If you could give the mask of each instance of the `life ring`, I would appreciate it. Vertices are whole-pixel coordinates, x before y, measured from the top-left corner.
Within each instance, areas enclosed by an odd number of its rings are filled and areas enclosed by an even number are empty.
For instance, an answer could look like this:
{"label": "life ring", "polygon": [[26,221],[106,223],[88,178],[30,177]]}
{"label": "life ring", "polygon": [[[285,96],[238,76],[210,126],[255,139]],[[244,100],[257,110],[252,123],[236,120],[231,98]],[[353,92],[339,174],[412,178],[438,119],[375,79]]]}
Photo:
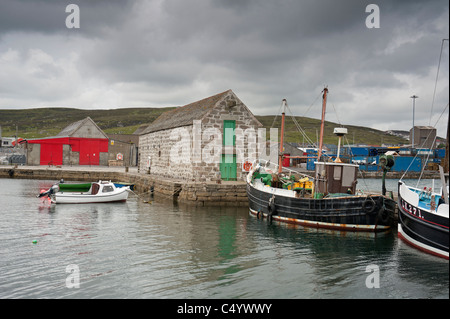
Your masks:
{"label": "life ring", "polygon": [[377,205],[375,201],[371,198],[369,197],[368,196],[364,202],[363,201],[362,207],[365,212],[370,214],[374,213]]}
{"label": "life ring", "polygon": [[117,153],[116,158],[116,160],[123,160],[123,154],[119,153]]}
{"label": "life ring", "polygon": [[244,171],[249,172],[252,168],[252,163],[248,161],[247,161],[243,163],[243,167]]}

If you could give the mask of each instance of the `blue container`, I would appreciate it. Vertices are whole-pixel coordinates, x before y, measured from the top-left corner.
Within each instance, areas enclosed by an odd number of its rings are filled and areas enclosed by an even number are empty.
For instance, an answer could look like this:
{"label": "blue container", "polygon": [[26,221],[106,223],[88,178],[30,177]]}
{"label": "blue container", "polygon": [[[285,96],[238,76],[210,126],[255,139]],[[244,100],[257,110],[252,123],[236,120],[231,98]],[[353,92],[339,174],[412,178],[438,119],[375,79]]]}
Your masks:
{"label": "blue container", "polygon": [[407,171],[414,172],[420,172],[422,167],[422,161],[420,157],[399,156],[395,158],[395,163],[392,169],[392,171],[399,172],[403,172]]}
{"label": "blue container", "polygon": [[314,162],[318,159],[314,157],[310,158],[308,158],[307,161],[307,170],[312,171],[316,170],[315,169],[315,165]]}
{"label": "blue container", "polygon": [[440,158],[444,158],[445,156],[445,149],[436,149],[436,157]]}
{"label": "blue container", "polygon": [[369,151],[368,147],[351,147],[351,154],[354,156],[367,156],[369,155]]}

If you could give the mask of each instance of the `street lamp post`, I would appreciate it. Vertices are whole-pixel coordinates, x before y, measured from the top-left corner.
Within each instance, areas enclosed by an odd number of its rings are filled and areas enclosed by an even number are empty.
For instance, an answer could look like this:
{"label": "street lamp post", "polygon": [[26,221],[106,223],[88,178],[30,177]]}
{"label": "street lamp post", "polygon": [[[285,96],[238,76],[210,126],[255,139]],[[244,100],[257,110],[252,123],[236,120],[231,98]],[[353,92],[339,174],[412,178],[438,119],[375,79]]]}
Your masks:
{"label": "street lamp post", "polygon": [[414,134],[414,127],[415,123],[414,125],[415,109],[415,99],[419,97],[416,95],[412,95],[414,96],[409,97],[413,99],[413,117],[412,134],[412,146],[410,147],[414,148],[414,141],[415,143]]}

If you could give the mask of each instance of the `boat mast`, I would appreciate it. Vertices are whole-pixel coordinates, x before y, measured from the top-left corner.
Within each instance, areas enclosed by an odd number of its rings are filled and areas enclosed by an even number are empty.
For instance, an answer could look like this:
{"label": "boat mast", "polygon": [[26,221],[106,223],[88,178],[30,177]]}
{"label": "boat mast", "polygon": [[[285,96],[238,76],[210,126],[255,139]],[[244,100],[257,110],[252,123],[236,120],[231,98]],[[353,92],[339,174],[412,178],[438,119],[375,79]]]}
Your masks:
{"label": "boat mast", "polygon": [[285,122],[285,111],[287,103],[286,99],[283,99],[282,102],[282,113],[281,132],[281,137],[279,153],[279,158],[278,173],[280,173],[282,172],[283,152],[284,138]]}
{"label": "boat mast", "polygon": [[328,90],[326,86],[323,91],[324,92],[323,94],[322,113],[321,125],[320,132],[320,137],[319,144],[318,155],[317,159],[319,162],[322,155],[323,140],[324,130],[325,113],[326,109],[327,96]]}
{"label": "boat mast", "polygon": [[[444,173],[449,173],[449,124],[447,124],[447,132],[446,143],[444,161],[443,165],[444,171]],[[449,110],[448,121],[449,121],[450,121],[450,112]]]}

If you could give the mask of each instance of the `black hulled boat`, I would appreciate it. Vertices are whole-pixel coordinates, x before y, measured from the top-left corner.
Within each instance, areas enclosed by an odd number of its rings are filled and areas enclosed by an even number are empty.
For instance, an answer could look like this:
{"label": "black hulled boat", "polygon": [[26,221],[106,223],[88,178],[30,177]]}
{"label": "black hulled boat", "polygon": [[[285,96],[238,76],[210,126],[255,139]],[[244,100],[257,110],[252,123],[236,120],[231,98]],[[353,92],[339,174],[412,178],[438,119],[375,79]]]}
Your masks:
{"label": "black hulled boat", "polygon": [[404,181],[399,181],[398,196],[398,208],[399,214],[398,231],[398,235],[403,241],[412,246],[427,253],[447,259],[449,259],[449,212],[448,195],[445,183],[441,189],[441,193],[436,193],[430,188],[421,190],[407,185]]}
{"label": "black hulled boat", "polygon": [[[247,191],[250,213],[260,218],[313,227],[352,231],[383,231],[391,228],[395,221],[395,211],[396,203],[393,198],[382,194],[366,194],[358,193],[356,189],[358,165],[342,163],[338,156],[334,162],[319,161],[315,162],[315,176],[309,176],[281,167],[284,156],[282,150],[284,130],[284,112],[283,110],[280,154],[277,173],[261,160],[254,165],[247,177]],[[323,103],[321,135],[318,151],[318,160],[321,159],[325,108],[328,89],[325,87],[323,94]],[[390,169],[393,164],[390,160],[386,170]],[[337,136],[342,136],[339,130]],[[282,104],[287,104],[285,99]]]}

